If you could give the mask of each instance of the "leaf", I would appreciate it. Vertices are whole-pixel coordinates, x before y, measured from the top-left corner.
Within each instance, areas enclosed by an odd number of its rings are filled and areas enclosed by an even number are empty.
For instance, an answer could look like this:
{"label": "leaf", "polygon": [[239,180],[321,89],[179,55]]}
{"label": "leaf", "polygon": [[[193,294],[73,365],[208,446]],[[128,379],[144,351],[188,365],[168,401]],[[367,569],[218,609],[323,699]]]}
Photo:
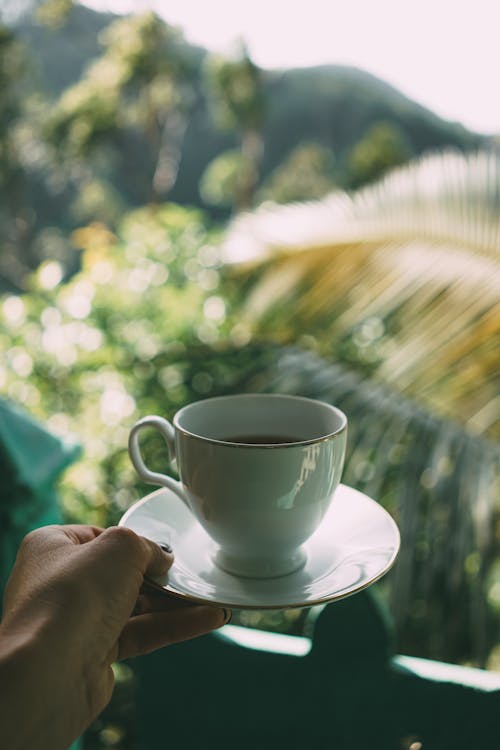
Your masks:
{"label": "leaf", "polygon": [[469,431],[495,438],[500,437],[500,275],[500,158],[491,152],[465,156],[452,152],[422,159],[396,171],[380,182],[351,195],[337,192],[319,202],[278,207],[266,205],[253,214],[242,215],[231,225],[225,244],[225,256],[236,276],[249,276],[253,282],[240,312],[244,320],[251,324],[256,334],[272,337],[277,330],[280,342],[295,342],[297,330],[316,337],[318,349],[390,385],[399,392],[416,399],[428,409],[460,421]]}
{"label": "leaf", "polygon": [[[486,591],[493,561],[498,557],[498,540],[494,532],[499,520],[498,500],[500,489],[500,445],[467,432],[461,425],[429,413],[411,400],[396,393],[382,383],[365,378],[338,363],[329,363],[313,354],[293,347],[273,348],[271,357],[255,345],[246,349],[254,370],[238,386],[240,390],[296,394],[325,401],[341,408],[348,416],[348,446],[343,481],[381,502],[394,516],[400,529],[402,542],[398,562],[389,577],[391,608],[395,623],[399,650],[451,661],[472,661],[482,665],[495,644],[494,614],[488,608]],[[472,569],[469,562],[476,558],[480,563]],[[223,359],[223,353],[217,352],[219,364]]]}
{"label": "leaf", "polygon": [[223,247],[228,272],[248,289],[240,308],[241,321],[252,328],[254,338],[295,346],[305,340],[321,356],[284,348],[272,375],[262,373],[252,386],[320,398],[340,406],[349,418],[349,448],[343,480],[375,497],[393,512],[401,529],[402,547],[398,563],[390,577],[392,609],[396,622],[400,649],[442,659],[470,659],[483,665],[495,643],[493,634],[498,625],[487,592],[499,550],[500,424],[500,159],[495,153],[460,154],[452,152],[430,156],[397,170],[378,183],[352,194],[337,192],[318,202],[279,207],[267,204],[254,213],[239,216],[230,227]]}

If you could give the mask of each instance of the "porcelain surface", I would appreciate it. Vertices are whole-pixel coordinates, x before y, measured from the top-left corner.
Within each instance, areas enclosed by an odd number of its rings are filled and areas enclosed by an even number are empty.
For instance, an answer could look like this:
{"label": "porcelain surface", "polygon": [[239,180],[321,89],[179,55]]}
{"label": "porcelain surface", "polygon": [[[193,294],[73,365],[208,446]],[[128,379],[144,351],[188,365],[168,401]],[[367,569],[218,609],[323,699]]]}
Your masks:
{"label": "porcelain surface", "polygon": [[376,502],[360,492],[341,484],[337,489],[325,517],[316,531],[302,547],[307,557],[304,566],[295,572],[278,577],[263,579],[241,577],[225,572],[212,561],[218,548],[183,502],[170,490],[160,489],[134,504],[122,517],[120,524],[159,543],[167,543],[172,546],[175,557],[174,564],[166,576],[155,581],[168,593],[190,601],[213,604],[235,609],[275,609],[305,607],[340,599],[362,590],[382,577],[394,564],[400,545],[399,531],[391,516]]}
{"label": "porcelain surface", "polygon": [[[188,405],[176,413],[172,424],[159,415],[144,416],[132,428],[129,438],[130,457],[138,473],[145,481],[162,486],[178,495],[219,548],[218,560],[221,567],[234,574],[265,578],[290,573],[300,567],[303,561],[297,552],[320,525],[340,481],[345,457],[347,418],[339,409],[323,402],[302,397],[274,394],[241,394],[202,400]],[[139,436],[143,429],[156,429],[167,444],[170,458],[175,457],[180,480],[148,470],[141,453]],[[273,440],[272,435],[280,435],[283,439]]]}

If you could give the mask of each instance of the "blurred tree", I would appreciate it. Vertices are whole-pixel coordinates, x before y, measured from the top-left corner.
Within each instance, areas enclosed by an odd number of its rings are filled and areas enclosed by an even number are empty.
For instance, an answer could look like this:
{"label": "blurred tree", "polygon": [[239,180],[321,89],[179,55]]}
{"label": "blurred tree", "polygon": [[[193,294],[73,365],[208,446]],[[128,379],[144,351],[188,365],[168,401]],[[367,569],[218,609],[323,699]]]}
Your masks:
{"label": "blurred tree", "polygon": [[396,124],[387,122],[380,122],[373,125],[353,149],[348,160],[348,182],[352,188],[356,188],[366,183],[375,181],[384,175],[387,171],[408,161],[413,154],[409,143],[402,130]]}
{"label": "blurred tree", "polygon": [[179,33],[151,12],[141,15],[122,18],[110,25],[101,36],[104,49],[102,56],[90,65],[80,82],[66,90],[59,99],[46,125],[46,136],[73,165],[77,164],[78,179],[85,181],[95,180],[102,166],[103,157],[113,163],[119,160],[126,170],[126,161],[131,152],[131,146],[138,133],[145,138],[149,148],[149,158],[143,164],[142,174],[138,174],[136,182],[144,182],[149,194],[142,196],[142,202],[149,200],[156,202],[164,199],[176,180],[183,138],[187,120],[186,114],[192,99],[191,64]]}
{"label": "blurred tree", "polygon": [[199,186],[200,194],[205,203],[210,205],[231,207],[241,190],[245,190],[248,183],[249,175],[252,171],[252,166],[239,149],[230,149],[220,154],[211,161],[201,176]]}
{"label": "blurred tree", "polygon": [[26,71],[26,61],[22,45],[10,30],[0,24],[0,273],[3,285],[7,284],[15,288],[21,288],[23,278],[27,270],[24,261],[32,224],[32,219],[26,198],[23,167],[15,137],[15,127],[23,115],[23,102],[20,91],[20,84]]}
{"label": "blurred tree", "polygon": [[233,60],[214,55],[207,58],[206,67],[206,87],[215,118],[221,127],[238,130],[241,142],[241,158],[239,174],[234,186],[233,206],[237,209],[245,209],[252,205],[259,176],[260,165],[263,152],[263,141],[261,132],[265,111],[265,99],[262,72],[251,60],[243,44],[238,54]]}
{"label": "blurred tree", "polygon": [[122,195],[109,179],[89,179],[79,189],[72,203],[71,209],[72,217],[78,226],[97,220],[103,222],[109,226],[116,226],[127,207]]}
{"label": "blurred tree", "polygon": [[334,172],[335,159],[332,150],[316,143],[304,143],[292,150],[288,157],[280,166],[276,168],[262,187],[258,194],[260,200],[272,200],[279,203],[284,203],[321,198],[335,187]]}
{"label": "blurred tree", "polygon": [[40,23],[48,27],[56,29],[61,28],[65,23],[69,14],[74,6],[74,0],[42,0],[37,3],[32,3],[36,6],[36,17]]}
{"label": "blurred tree", "polygon": [[44,261],[30,279],[30,293],[21,296],[7,295],[0,298],[0,343],[5,355],[0,362],[0,389],[11,399],[21,403],[68,439],[75,435],[84,445],[84,457],[64,478],[63,501],[68,518],[106,525],[115,522],[136,491],[132,485],[138,483],[125,451],[127,423],[139,414],[152,412],[160,401],[169,412],[211,389],[211,376],[200,363],[186,374],[189,361],[178,367],[175,362],[185,354],[186,345],[216,344],[228,324],[220,291],[219,257],[215,243],[219,236],[200,211],[167,204],[157,208],[149,206],[123,215],[115,235],[102,224],[95,223],[74,231],[74,243],[82,249],[81,270],[66,283],[62,283],[62,266],[54,260]]}

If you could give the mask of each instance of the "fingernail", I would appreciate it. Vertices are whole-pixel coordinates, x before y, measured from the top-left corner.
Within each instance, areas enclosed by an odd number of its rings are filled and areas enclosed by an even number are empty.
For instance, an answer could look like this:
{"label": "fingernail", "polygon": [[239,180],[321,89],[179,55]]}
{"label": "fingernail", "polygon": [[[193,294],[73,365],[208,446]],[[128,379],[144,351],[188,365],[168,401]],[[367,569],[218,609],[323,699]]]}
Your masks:
{"label": "fingernail", "polygon": [[160,548],[165,552],[171,554],[173,551],[170,545],[166,543],[159,543]]}
{"label": "fingernail", "polygon": [[232,611],[228,609],[224,608],[223,607],[224,619],[224,624],[228,624],[231,622],[232,616]]}

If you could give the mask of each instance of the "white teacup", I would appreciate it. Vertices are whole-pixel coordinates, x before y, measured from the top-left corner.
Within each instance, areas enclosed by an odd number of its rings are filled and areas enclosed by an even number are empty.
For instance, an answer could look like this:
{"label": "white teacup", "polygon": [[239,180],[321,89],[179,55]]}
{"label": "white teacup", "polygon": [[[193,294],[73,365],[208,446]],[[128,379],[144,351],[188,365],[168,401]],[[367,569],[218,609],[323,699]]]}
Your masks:
{"label": "white teacup", "polygon": [[[301,545],[309,538],[321,522],[341,478],[346,446],[347,419],[340,410],[323,402],[295,396],[253,394],[212,398],[190,404],[176,413],[172,424],[160,416],[147,416],[137,422],[130,432],[129,449],[131,459],[140,477],[146,482],[168,488],[184,501],[210,536],[220,546],[214,560],[218,566],[236,575],[261,578],[279,576],[293,572],[304,564],[306,557]],[[143,460],[139,445],[139,432],[146,427],[155,427],[166,441],[171,459],[176,461],[181,481],[148,469]]]}

